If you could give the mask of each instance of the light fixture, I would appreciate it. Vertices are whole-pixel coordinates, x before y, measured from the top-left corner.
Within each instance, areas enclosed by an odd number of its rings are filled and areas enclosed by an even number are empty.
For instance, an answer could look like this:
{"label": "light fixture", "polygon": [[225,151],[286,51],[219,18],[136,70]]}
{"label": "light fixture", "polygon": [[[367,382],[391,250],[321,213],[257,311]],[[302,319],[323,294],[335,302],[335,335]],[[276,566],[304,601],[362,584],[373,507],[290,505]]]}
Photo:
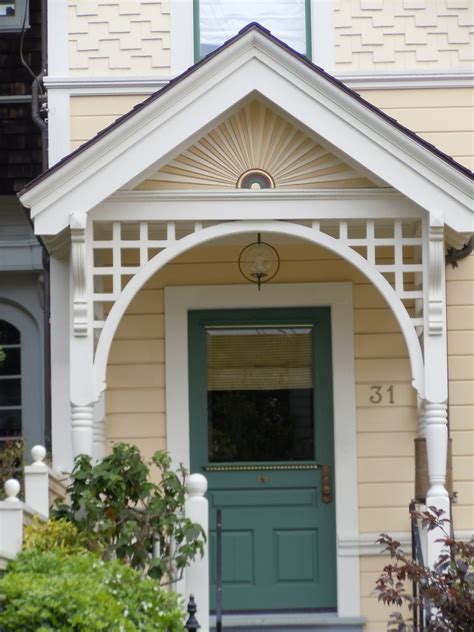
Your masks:
{"label": "light fixture", "polygon": [[269,244],[261,240],[261,234],[257,233],[257,241],[246,246],[240,253],[238,263],[241,274],[249,281],[257,284],[259,291],[262,283],[267,282],[274,278],[278,271],[280,266],[280,258],[275,248]]}

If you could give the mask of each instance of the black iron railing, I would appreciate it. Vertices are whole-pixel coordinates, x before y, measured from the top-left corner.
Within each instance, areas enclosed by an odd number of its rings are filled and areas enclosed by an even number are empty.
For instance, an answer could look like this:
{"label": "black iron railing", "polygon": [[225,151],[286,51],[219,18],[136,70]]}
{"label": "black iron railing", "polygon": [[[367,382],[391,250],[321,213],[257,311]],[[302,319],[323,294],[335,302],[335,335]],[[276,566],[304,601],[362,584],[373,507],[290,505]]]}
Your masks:
{"label": "black iron railing", "polygon": [[[429,605],[424,603],[423,597],[421,594],[419,585],[414,581],[412,584],[412,593],[414,601],[416,605],[413,610],[413,627],[415,632],[424,632],[427,628],[427,622],[430,616]],[[412,558],[414,562],[417,562],[420,566],[424,566],[424,561],[418,520],[415,514],[416,510],[416,506],[415,501],[412,501],[409,506],[411,518],[411,536]]]}

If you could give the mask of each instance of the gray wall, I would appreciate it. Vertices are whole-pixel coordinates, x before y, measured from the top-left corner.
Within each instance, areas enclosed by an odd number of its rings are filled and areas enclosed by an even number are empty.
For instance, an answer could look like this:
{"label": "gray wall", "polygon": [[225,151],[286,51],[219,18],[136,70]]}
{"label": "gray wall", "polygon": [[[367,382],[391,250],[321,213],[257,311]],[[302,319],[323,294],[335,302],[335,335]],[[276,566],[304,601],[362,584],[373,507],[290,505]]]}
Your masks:
{"label": "gray wall", "polygon": [[45,388],[44,365],[44,272],[42,262],[42,249],[35,237],[24,210],[15,196],[0,196],[0,319],[8,321],[20,330],[22,346],[21,357],[22,379],[22,421],[23,435],[27,449],[38,443],[45,444]]}

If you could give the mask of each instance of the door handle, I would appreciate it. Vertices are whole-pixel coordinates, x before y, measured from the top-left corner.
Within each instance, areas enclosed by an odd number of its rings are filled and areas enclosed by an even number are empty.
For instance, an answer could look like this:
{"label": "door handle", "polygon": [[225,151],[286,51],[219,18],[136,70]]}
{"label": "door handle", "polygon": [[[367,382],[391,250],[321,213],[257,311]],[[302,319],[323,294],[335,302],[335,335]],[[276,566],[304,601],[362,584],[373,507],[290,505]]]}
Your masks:
{"label": "door handle", "polygon": [[331,470],[331,465],[321,465],[321,492],[322,502],[326,504],[332,502],[332,493]]}

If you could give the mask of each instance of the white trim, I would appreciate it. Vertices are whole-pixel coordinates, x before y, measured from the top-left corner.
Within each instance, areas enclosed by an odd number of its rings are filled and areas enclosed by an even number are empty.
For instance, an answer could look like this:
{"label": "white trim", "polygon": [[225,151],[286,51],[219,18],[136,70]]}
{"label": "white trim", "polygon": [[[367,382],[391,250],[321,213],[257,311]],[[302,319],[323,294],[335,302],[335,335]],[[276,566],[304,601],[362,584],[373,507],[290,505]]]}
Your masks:
{"label": "white trim", "polygon": [[339,255],[364,274],[381,294],[391,309],[404,336],[409,356],[412,374],[412,385],[423,398],[424,394],[424,366],[422,353],[417,334],[410,317],[395,291],[381,273],[359,254],[343,242],[317,230],[291,222],[271,221],[229,221],[198,230],[193,233],[174,242],[156,255],[138,271],[121,292],[114,304],[106,320],[100,336],[95,355],[93,381],[93,401],[96,401],[105,387],[105,380],[108,357],[114,335],[128,306],[135,295],[156,272],[179,255],[199,245],[218,238],[252,232],[273,233],[281,235],[292,235],[303,240],[320,245]]}
{"label": "white trim", "polygon": [[[259,294],[252,285],[171,287],[165,288],[166,374],[167,446],[174,463],[183,462],[189,469],[189,438],[188,379],[187,312],[193,309],[221,309],[271,307],[330,306],[331,310],[334,398],[334,434],[335,456],[336,516],[337,541],[358,538],[357,446],[356,439],[354,349],[352,291],[352,283],[317,283],[313,284],[278,284],[266,286]],[[337,552],[338,594],[338,615],[343,616],[360,616],[359,571],[358,553],[342,555],[338,543]],[[345,393],[341,398],[337,393]]]}
{"label": "white trim", "polygon": [[156,92],[169,83],[174,76],[165,76],[119,77],[110,77],[66,76],[51,74],[44,78],[44,83],[50,94],[57,90],[67,90],[71,96],[123,95],[128,94],[142,94],[146,96]]}
{"label": "white trim", "polygon": [[335,64],[334,19],[334,0],[311,0],[311,22],[312,44],[312,59],[313,63],[327,71],[333,72]]}
{"label": "white trim", "polygon": [[52,92],[48,92],[48,156],[49,166],[52,166],[58,162],[64,157],[70,153],[70,100],[68,90],[57,90]]}
{"label": "white trim", "polygon": [[36,230],[41,233],[38,214],[58,217],[55,233],[66,226],[65,208],[70,212],[87,211],[133,179],[146,176],[217,124],[231,109],[258,90],[263,96],[293,117],[330,147],[335,147],[348,156],[357,156],[363,167],[430,212],[442,209],[447,222],[455,229],[462,232],[472,221],[472,184],[469,178],[431,152],[374,112],[283,49],[254,27],[167,92],[146,107],[137,109],[128,119],[45,178],[21,196],[23,204],[32,208],[32,217],[37,220]]}
{"label": "white trim", "polygon": [[59,471],[71,471],[73,463],[71,433],[70,384],[70,336],[69,325],[71,316],[70,311],[70,277],[68,260],[61,260],[51,256],[50,262],[51,302],[50,306],[51,338],[51,411],[53,467]]}
{"label": "white trim", "polygon": [[401,218],[406,217],[411,219],[423,216],[423,211],[417,206],[392,189],[375,189],[321,189],[313,191],[303,190],[283,190],[273,189],[257,191],[247,190],[215,191],[176,191],[170,192],[145,190],[129,191],[118,191],[91,211],[91,217],[95,220],[129,220],[131,205],[134,209],[133,217],[137,220],[195,220],[206,221],[223,219],[222,203],[225,203],[225,219],[289,219],[293,220],[334,219]]}
{"label": "white trim", "polygon": [[69,32],[68,11],[68,2],[65,0],[48,0],[47,7],[48,50],[48,72],[52,75],[67,76],[69,73],[69,49],[68,36]]}
{"label": "white trim", "polygon": [[[471,88],[474,80],[474,73],[470,71],[437,71],[429,72],[423,71],[401,72],[366,72],[362,73],[354,72],[337,73],[331,65],[331,57],[326,50],[322,51],[318,50],[318,45],[313,36],[313,52],[315,63],[331,73],[335,78],[340,80],[348,87],[357,91],[364,90],[435,89],[460,88]],[[147,96],[159,90],[177,76],[178,72],[173,72],[168,76],[117,77],[59,76],[53,75],[50,68],[50,74],[44,80],[46,87],[51,91],[62,89],[68,90],[72,96],[82,96],[140,94]],[[192,61],[187,65],[183,54],[182,71],[192,65]],[[324,37],[329,38],[330,33],[326,33]],[[317,15],[322,11],[318,6]],[[322,49],[322,40],[319,44]]]}
{"label": "white trim", "polygon": [[193,0],[170,0],[170,42],[171,64],[171,75],[178,75],[194,64],[194,34],[193,11]]}
{"label": "white trim", "polygon": [[344,72],[338,73],[336,69],[334,76],[351,88],[355,90],[374,90],[423,89],[472,88],[474,77],[473,71],[421,71],[370,72]]}

